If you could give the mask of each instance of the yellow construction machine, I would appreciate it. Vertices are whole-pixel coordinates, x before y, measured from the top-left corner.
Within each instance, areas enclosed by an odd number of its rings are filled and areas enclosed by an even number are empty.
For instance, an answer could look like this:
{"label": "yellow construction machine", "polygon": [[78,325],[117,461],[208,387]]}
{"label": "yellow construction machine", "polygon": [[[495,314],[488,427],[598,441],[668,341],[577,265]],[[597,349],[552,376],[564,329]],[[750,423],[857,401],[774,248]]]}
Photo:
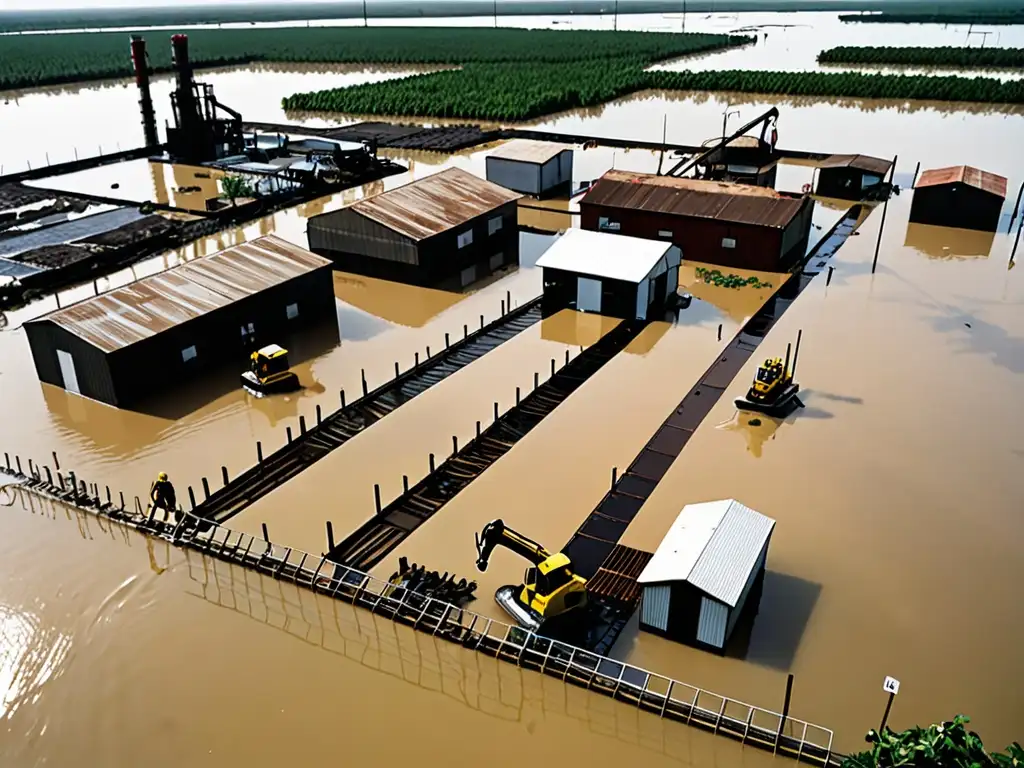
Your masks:
{"label": "yellow construction machine", "polygon": [[738,409],[763,413],[770,416],[787,417],[792,409],[801,405],[797,395],[800,387],[794,380],[797,358],[800,342],[800,333],[798,333],[796,351],[793,356],[793,365],[790,369],[790,354],[793,345],[787,345],[786,358],[768,358],[759,367],[752,385],[744,398],[737,398],[734,403]]}
{"label": "yellow construction machine", "polygon": [[511,529],[499,519],[491,522],[475,537],[478,556],[477,567],[482,573],[487,569],[491,553],[496,546],[503,546],[531,562],[533,566],[527,569],[523,584],[516,586],[510,585],[499,588],[495,594],[496,602],[522,626],[536,632],[547,622],[581,610],[587,603],[586,580],[573,571],[570,559],[563,553],[551,553],[539,544]]}
{"label": "yellow construction machine", "polygon": [[263,347],[250,355],[250,369],[241,375],[242,385],[245,390],[256,397],[263,397],[269,394],[291,392],[300,389],[300,383],[297,375],[289,369],[287,350],[275,344]]}

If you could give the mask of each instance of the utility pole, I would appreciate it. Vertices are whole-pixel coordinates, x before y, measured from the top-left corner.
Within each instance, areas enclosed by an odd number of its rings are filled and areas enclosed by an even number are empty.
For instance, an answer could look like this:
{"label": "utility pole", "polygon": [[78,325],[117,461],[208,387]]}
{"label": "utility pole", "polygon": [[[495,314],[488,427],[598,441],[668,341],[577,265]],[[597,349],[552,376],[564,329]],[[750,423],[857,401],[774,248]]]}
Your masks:
{"label": "utility pole", "polygon": [[614,18],[613,27],[614,31],[617,31],[617,26],[618,4],[618,0],[615,0],[614,7]]}
{"label": "utility pole", "polygon": [[364,27],[368,27],[367,14],[367,0],[363,0],[362,5],[363,13]]}
{"label": "utility pole", "polygon": [[498,27],[497,4],[497,0],[494,0],[493,6],[494,20],[494,27],[496,28]]}

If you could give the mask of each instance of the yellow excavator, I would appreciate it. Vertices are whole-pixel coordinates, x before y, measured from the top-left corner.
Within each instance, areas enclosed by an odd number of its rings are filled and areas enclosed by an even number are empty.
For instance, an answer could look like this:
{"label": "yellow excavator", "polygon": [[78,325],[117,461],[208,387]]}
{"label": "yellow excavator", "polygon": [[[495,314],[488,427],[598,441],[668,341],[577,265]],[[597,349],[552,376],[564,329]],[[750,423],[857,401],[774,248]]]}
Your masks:
{"label": "yellow excavator", "polygon": [[297,375],[289,369],[287,350],[275,344],[263,347],[250,355],[250,368],[241,375],[243,389],[258,398],[271,394],[297,391],[301,386]]}
{"label": "yellow excavator", "polygon": [[790,354],[793,346],[788,343],[785,361],[781,358],[768,358],[759,367],[752,385],[744,398],[736,398],[735,403],[737,409],[762,413],[771,416],[786,417],[794,407],[799,407],[801,403],[797,397],[799,386],[794,380],[795,371],[801,336],[799,332],[791,369],[790,364]]}
{"label": "yellow excavator", "polygon": [[551,553],[539,544],[511,529],[499,519],[487,524],[475,538],[478,556],[477,567],[481,572],[486,571],[491,553],[496,546],[502,546],[530,561],[534,565],[527,569],[523,584],[517,586],[509,585],[499,588],[495,594],[496,602],[522,626],[536,632],[547,622],[584,608],[587,602],[586,580],[573,571],[570,559],[563,553]]}

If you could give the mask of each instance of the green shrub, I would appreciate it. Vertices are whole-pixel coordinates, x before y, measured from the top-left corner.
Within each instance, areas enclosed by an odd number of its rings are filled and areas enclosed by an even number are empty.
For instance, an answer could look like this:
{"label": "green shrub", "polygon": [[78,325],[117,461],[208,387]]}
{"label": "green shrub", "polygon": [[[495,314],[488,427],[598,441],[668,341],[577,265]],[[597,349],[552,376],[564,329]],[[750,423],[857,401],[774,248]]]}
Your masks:
{"label": "green shrub", "polygon": [[900,65],[911,66],[967,68],[1024,68],[1024,48],[946,47],[836,47],[821,52],[818,57],[819,63]]}
{"label": "green shrub", "polygon": [[898,733],[887,728],[880,734],[873,729],[868,732],[865,740],[872,745],[869,750],[847,756],[842,763],[842,768],[899,768],[912,766],[916,768],[982,768],[987,765],[1005,768],[1024,766],[1024,749],[1016,742],[1007,748],[1007,753],[987,753],[979,736],[963,727],[970,721],[966,716],[958,715],[952,720],[926,728],[914,727]]}

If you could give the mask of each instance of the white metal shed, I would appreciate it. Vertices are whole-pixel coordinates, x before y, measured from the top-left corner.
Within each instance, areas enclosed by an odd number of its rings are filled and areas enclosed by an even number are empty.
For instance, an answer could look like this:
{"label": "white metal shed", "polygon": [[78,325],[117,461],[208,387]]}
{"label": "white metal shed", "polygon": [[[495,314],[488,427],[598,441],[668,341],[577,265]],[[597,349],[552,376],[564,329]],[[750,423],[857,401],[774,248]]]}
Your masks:
{"label": "white metal shed", "polygon": [[638,580],[643,589],[640,619],[640,628],[686,643],[723,652],[749,596],[763,576],[769,544],[776,521],[732,499],[687,505],[683,508]]}
{"label": "white metal shed", "polygon": [[563,144],[526,140],[513,140],[496,149],[485,158],[487,180],[518,192],[539,196],[564,185],[571,186],[573,170],[573,147]]}
{"label": "white metal shed", "polygon": [[544,298],[545,314],[566,308],[628,319],[654,319],[677,289],[681,254],[678,247],[669,242],[643,239],[573,228],[567,231],[535,263],[544,270]]}

